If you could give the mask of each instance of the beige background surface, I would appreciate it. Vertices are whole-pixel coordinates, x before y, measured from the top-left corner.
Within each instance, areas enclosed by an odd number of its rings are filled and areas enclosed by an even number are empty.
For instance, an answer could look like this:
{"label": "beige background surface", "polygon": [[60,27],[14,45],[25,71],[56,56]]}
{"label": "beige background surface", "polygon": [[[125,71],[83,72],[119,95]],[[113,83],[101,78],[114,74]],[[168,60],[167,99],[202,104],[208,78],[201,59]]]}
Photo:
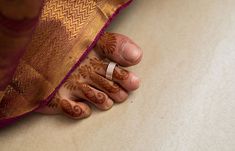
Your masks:
{"label": "beige background surface", "polygon": [[58,116],[43,116],[35,114],[0,132],[0,151],[7,151],[82,151],[194,151],[235,151],[235,145],[235,0],[136,0],[129,9],[124,11],[112,25],[110,30],[125,34],[131,37],[143,48],[145,55],[142,63],[138,67],[130,68],[142,77],[142,85],[140,89],[131,95],[128,101],[122,104],[114,106],[112,110],[105,112],[95,111],[90,118],[77,122]]}

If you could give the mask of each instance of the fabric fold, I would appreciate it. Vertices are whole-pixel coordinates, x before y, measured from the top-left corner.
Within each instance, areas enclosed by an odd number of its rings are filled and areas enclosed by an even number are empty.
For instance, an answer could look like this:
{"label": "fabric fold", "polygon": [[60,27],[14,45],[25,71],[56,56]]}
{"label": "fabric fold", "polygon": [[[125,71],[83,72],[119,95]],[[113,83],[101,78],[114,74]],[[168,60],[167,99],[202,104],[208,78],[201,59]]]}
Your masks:
{"label": "fabric fold", "polygon": [[52,0],[45,0],[38,24],[34,31],[34,32],[23,56],[20,60],[12,79],[5,89],[3,97],[0,103],[0,128],[31,112],[47,104],[61,85],[72,72],[82,61],[92,49],[99,38],[114,16],[123,8],[129,4],[132,0],[80,0],[74,1]]}

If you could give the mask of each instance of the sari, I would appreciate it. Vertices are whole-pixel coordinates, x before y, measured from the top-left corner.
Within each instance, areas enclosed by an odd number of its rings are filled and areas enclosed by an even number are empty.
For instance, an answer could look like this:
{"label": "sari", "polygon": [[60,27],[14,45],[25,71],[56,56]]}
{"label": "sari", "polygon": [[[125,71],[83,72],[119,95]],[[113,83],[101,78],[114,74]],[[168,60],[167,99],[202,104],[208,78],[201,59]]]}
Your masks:
{"label": "sari", "polygon": [[4,0],[0,0],[0,128],[5,126],[42,107],[48,104],[63,83],[78,66],[92,49],[97,41],[111,21],[120,11],[131,3],[131,0],[44,0],[15,0],[16,4],[12,1]]}

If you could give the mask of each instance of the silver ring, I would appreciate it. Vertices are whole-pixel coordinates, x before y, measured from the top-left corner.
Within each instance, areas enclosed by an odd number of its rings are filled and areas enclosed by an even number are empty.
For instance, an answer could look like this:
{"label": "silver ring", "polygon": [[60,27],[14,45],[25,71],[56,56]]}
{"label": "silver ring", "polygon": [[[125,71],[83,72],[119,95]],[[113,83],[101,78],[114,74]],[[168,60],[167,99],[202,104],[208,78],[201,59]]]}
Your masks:
{"label": "silver ring", "polygon": [[106,78],[110,80],[112,80],[114,70],[117,64],[113,62],[110,62],[108,65],[107,69],[106,70]]}

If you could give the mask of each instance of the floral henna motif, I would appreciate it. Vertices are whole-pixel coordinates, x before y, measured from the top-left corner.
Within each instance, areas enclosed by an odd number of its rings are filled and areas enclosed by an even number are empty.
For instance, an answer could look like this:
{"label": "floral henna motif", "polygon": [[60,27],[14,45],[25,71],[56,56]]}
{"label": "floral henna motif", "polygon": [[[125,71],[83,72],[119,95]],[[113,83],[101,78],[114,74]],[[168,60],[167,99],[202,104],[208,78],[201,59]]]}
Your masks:
{"label": "floral henna motif", "polygon": [[92,58],[91,60],[90,58],[90,63],[92,66],[94,70],[100,70],[101,69],[106,70],[107,67],[103,61],[97,58]]}
{"label": "floral henna motif", "polygon": [[58,108],[58,105],[60,101],[60,95],[57,93],[59,92],[57,92],[53,99],[46,105],[50,108],[54,108],[52,109]]}
{"label": "floral henna motif", "polygon": [[[94,70],[98,70],[103,69],[105,71],[107,67],[107,66],[104,61],[101,60],[97,58],[92,58],[91,60],[90,58],[90,63],[92,66]],[[121,69],[119,70],[115,69],[113,75],[114,78],[118,80],[126,80],[129,76],[129,72],[127,70]]]}
{"label": "floral henna motif", "polygon": [[117,40],[115,34],[111,33],[104,33],[98,42],[98,44],[97,44],[99,48],[103,51],[104,54],[113,54],[116,48]]}
{"label": "floral henna motif", "polygon": [[91,101],[97,104],[103,104],[105,102],[106,98],[106,97],[103,93],[99,92],[96,94],[92,88],[91,88],[86,84],[81,84],[81,89],[85,96]]}
{"label": "floral henna motif", "polygon": [[76,90],[78,90],[80,87],[79,78],[80,80],[80,75],[78,74],[74,74],[70,76],[64,84],[64,87],[71,91]]}
{"label": "floral henna motif", "polygon": [[80,83],[79,81],[80,77],[79,75],[73,75],[65,82],[64,87],[71,91],[76,90],[78,90],[82,91],[82,92],[85,96],[88,99],[93,102],[97,104],[103,104],[106,99],[105,95],[103,93],[99,92],[96,94],[93,89],[88,86],[88,85],[84,83]]}
{"label": "floral henna motif", "polygon": [[120,91],[120,87],[116,84],[114,83],[112,84],[108,82],[110,81],[108,81],[104,78],[100,76],[95,74],[91,74],[90,79],[91,77],[91,80],[107,91],[110,93],[116,93]]}
{"label": "floral henna motif", "polygon": [[113,77],[118,80],[124,80],[128,79],[129,75],[129,72],[127,70],[121,69],[119,70],[114,70]]}
{"label": "floral henna motif", "polygon": [[90,73],[91,73],[92,69],[90,66],[86,65],[79,67],[78,71],[80,75],[84,78],[85,78],[89,77]]}
{"label": "floral henna motif", "polygon": [[83,112],[81,108],[77,105],[72,106],[71,103],[70,103],[66,100],[61,100],[60,104],[61,108],[64,112],[65,113],[72,117],[80,117]]}

